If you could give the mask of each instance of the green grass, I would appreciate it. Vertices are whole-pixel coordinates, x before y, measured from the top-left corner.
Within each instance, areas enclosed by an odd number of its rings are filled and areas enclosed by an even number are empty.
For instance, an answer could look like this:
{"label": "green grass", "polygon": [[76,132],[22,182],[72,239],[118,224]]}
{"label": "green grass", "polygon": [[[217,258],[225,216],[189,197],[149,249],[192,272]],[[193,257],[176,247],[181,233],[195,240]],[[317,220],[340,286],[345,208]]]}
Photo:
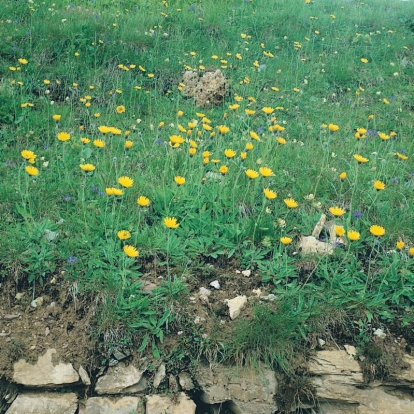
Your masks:
{"label": "green grass", "polygon": [[[257,269],[266,285],[281,297],[288,295],[301,299],[312,292],[321,300],[371,321],[374,317],[385,322],[395,319],[405,327],[412,326],[414,253],[413,170],[414,12],[413,2],[367,1],[303,1],[281,0],[177,2],[141,1],[54,1],[54,5],[4,0],[0,6],[0,72],[0,175],[3,181],[0,196],[0,278],[15,280],[19,288],[37,289],[61,269],[82,291],[97,295],[103,310],[99,324],[101,331],[119,323],[129,332],[142,332],[156,354],[165,329],[174,318],[174,303],[184,289],[177,271],[199,261],[216,259],[218,264],[234,257],[245,268]],[[360,239],[336,247],[333,255],[312,258],[312,270],[304,271],[305,258],[295,250],[301,235],[309,235],[323,212],[345,229],[360,232]],[[197,108],[192,99],[184,99],[178,87],[185,69],[200,72],[221,69],[230,82],[230,93],[221,106]],[[158,259],[167,284],[152,303],[140,289],[140,274],[153,259]],[[23,150],[33,151],[38,174],[31,176],[24,170],[30,163],[20,155]],[[273,170],[272,176],[249,179],[244,172],[265,166]],[[170,136],[180,134],[185,142],[175,149],[169,145]],[[97,128],[104,125],[119,128],[120,134],[102,134]],[[127,244],[139,250],[139,257],[128,257],[122,249]],[[162,220],[175,216],[180,226],[169,230]],[[122,176],[133,178],[133,186],[124,189],[117,181]],[[386,234],[377,237],[369,232],[372,225],[383,226]],[[337,205],[345,210],[343,217],[334,217],[328,210]],[[262,192],[265,187],[277,192],[277,197],[269,201]],[[123,190],[123,196],[106,195],[106,189],[114,187]],[[201,111],[211,121],[212,133],[204,129]],[[137,206],[138,196],[149,197],[148,207]],[[116,233],[127,229],[132,237],[121,241]],[[298,208],[288,208],[283,199],[295,198]],[[81,171],[79,164],[94,164],[93,172]],[[59,131],[71,134],[65,143],[57,139]],[[370,161],[360,165],[353,157],[357,153]],[[216,179],[220,166],[228,166],[228,173]],[[248,143],[254,145],[243,160],[240,156]],[[236,150],[236,157],[227,160],[224,150]],[[280,132],[268,131],[275,123],[286,128]],[[174,176],[186,177],[183,186],[174,183]],[[375,190],[374,181],[384,182],[385,190]],[[366,129],[361,140],[354,137],[358,128]],[[293,243],[282,246],[280,237],[290,237]],[[106,142],[102,149],[92,144],[97,138]],[[229,133],[219,134],[218,125],[227,125]],[[264,114],[262,107],[274,108],[272,115]],[[250,130],[256,132],[261,140],[251,139]],[[189,156],[190,146],[197,146],[195,155]],[[328,130],[330,124],[340,126],[336,132]],[[125,140],[132,141],[132,148],[125,149]],[[212,153],[204,163],[203,151]],[[398,250],[395,243],[403,241],[405,246]],[[279,144],[276,138],[285,138],[286,145]],[[233,110],[228,107],[237,102],[240,106]],[[245,108],[256,112],[247,116]],[[196,127],[187,125],[197,119]],[[58,122],[51,116],[62,115]],[[338,176],[346,171],[346,180]],[[123,105],[126,112],[116,112]]]}

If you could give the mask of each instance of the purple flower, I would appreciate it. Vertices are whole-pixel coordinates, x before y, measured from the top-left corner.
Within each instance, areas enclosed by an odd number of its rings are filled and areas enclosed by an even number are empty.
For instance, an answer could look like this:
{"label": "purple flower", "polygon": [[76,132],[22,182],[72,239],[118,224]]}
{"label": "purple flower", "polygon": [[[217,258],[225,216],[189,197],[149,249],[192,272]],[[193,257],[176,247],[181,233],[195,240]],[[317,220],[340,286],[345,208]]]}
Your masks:
{"label": "purple flower", "polygon": [[357,210],[357,211],[354,212],[353,215],[354,218],[361,218],[363,214],[362,212]]}
{"label": "purple flower", "polygon": [[63,201],[68,202],[72,199],[72,196],[68,194],[63,197]]}
{"label": "purple flower", "polygon": [[73,256],[69,256],[67,260],[68,264],[71,265],[75,264],[77,261],[77,257]]}
{"label": "purple flower", "polygon": [[369,129],[367,132],[368,135],[373,136],[377,136],[378,134],[378,132],[374,130]]}

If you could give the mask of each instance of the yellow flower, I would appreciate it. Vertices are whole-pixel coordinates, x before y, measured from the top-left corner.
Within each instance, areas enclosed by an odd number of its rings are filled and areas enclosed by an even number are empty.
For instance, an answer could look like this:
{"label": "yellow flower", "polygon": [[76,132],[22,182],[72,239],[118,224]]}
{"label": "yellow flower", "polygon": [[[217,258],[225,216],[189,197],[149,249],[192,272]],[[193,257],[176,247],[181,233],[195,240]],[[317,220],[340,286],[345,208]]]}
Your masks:
{"label": "yellow flower", "polygon": [[236,110],[241,106],[238,104],[231,104],[233,105],[229,105],[229,109],[232,110]]}
{"label": "yellow flower", "polygon": [[359,59],[361,60],[361,62],[365,64],[368,63],[368,59],[364,58]]}
{"label": "yellow flower", "polygon": [[280,241],[283,245],[287,245],[291,243],[292,242],[292,238],[288,237],[284,236],[286,237],[282,237],[281,236]]}
{"label": "yellow flower", "polygon": [[142,207],[145,207],[149,205],[150,203],[150,202],[149,198],[148,198],[144,196],[140,196],[137,200],[137,204]]}
{"label": "yellow flower", "polygon": [[121,129],[114,127],[109,127],[109,132],[110,132],[114,135],[121,135],[122,131]]}
{"label": "yellow flower", "polygon": [[378,180],[374,182],[373,185],[376,190],[381,191],[379,190],[384,190],[385,188],[385,184],[381,181]]}
{"label": "yellow flower", "polygon": [[268,188],[264,188],[263,192],[266,198],[270,200],[275,198],[277,197],[277,193],[275,191],[271,190]]}
{"label": "yellow flower", "polygon": [[382,132],[379,132],[378,135],[380,139],[381,137],[381,140],[385,141],[389,139],[390,137],[390,136]]}
{"label": "yellow flower", "polygon": [[100,139],[97,139],[93,141],[93,145],[99,148],[101,148],[105,147],[105,143],[104,141]]}
{"label": "yellow flower", "polygon": [[205,123],[203,123],[202,126],[205,131],[211,131],[213,129],[209,124]]}
{"label": "yellow flower", "polygon": [[272,170],[270,168],[266,167],[260,167],[259,170],[260,174],[264,177],[268,177],[274,175]]}
{"label": "yellow flower", "polygon": [[211,154],[211,152],[209,151],[206,151],[202,152],[203,159],[204,158],[209,157]]}
{"label": "yellow flower", "polygon": [[125,245],[123,248],[124,253],[129,257],[134,258],[139,256],[139,251],[133,246],[129,245]]}
{"label": "yellow flower", "polygon": [[54,114],[52,117],[53,120],[58,121],[61,119],[61,115],[59,114]]}
{"label": "yellow flower", "polygon": [[123,191],[120,189],[112,187],[110,187],[105,189],[106,194],[110,196],[112,195],[119,196],[123,195]]}
{"label": "yellow flower", "polygon": [[258,177],[259,175],[260,174],[256,171],[251,169],[247,169],[245,172],[245,173],[250,179],[254,179]]}
{"label": "yellow flower", "polygon": [[254,131],[250,131],[249,134],[252,139],[257,140],[259,141],[260,139],[259,135],[255,132]]}
{"label": "yellow flower", "polygon": [[343,226],[335,226],[335,233],[338,237],[342,237],[345,233],[345,230]]}
{"label": "yellow flower", "polygon": [[163,221],[165,226],[171,229],[174,229],[179,227],[179,223],[178,223],[176,218],[174,217],[165,217]]}
{"label": "yellow flower", "polygon": [[254,147],[254,146],[251,142],[247,142],[245,147],[246,151],[249,151],[253,149]]}
{"label": "yellow flower", "polygon": [[243,151],[240,153],[240,157],[242,161],[246,159],[247,155],[247,153]]}
{"label": "yellow flower", "polygon": [[230,131],[230,128],[224,125],[219,125],[218,128],[219,133],[223,135]]}
{"label": "yellow flower", "polygon": [[342,172],[339,176],[339,177],[341,180],[345,180],[347,176],[347,173],[346,172]]}
{"label": "yellow flower", "polygon": [[354,159],[358,161],[358,163],[365,163],[369,161],[370,160],[358,154],[354,154],[353,157]]}
{"label": "yellow flower", "polygon": [[288,208],[294,208],[298,207],[298,203],[292,198],[286,198],[288,199],[284,199],[284,202]]}
{"label": "yellow flower", "polygon": [[28,61],[26,59],[20,58],[18,60],[20,64],[24,65],[28,63]]}
{"label": "yellow flower", "polygon": [[23,150],[22,152],[21,150],[21,154],[24,159],[29,160],[35,158],[36,158],[36,156],[34,152],[32,151],[27,150]]}
{"label": "yellow flower", "polygon": [[126,109],[125,110],[125,106],[121,105],[116,107],[116,112],[119,114],[124,113]]}
{"label": "yellow flower", "polygon": [[405,246],[405,243],[404,242],[400,240],[401,241],[397,241],[396,246],[396,247],[398,250],[402,250]]}
{"label": "yellow flower", "polygon": [[379,237],[384,235],[385,234],[385,230],[384,227],[377,225],[373,225],[370,227],[370,231],[372,235],[377,236]]}
{"label": "yellow flower", "polygon": [[117,234],[118,238],[121,240],[126,240],[130,238],[131,237],[131,233],[129,231],[125,230],[120,230]]}
{"label": "yellow flower", "polygon": [[190,147],[196,149],[198,146],[197,142],[196,142],[193,140],[189,140]]}
{"label": "yellow flower", "polygon": [[45,78],[43,82],[45,85],[49,85],[50,84],[50,80],[46,79]]}
{"label": "yellow flower", "polygon": [[197,120],[193,120],[187,123],[187,124],[190,129],[194,129],[197,125],[198,121]]}
{"label": "yellow flower", "polygon": [[101,126],[99,126],[98,129],[101,133],[106,134],[110,132],[110,127],[103,125]]}
{"label": "yellow flower", "polygon": [[220,165],[219,172],[223,175],[224,175],[228,173],[228,167],[223,165],[221,167]]}
{"label": "yellow flower", "polygon": [[179,186],[184,184],[186,180],[185,177],[179,176],[175,176],[174,179],[175,183]]}
{"label": "yellow flower", "polygon": [[125,149],[129,149],[133,146],[133,142],[129,140],[126,140],[125,143]]}
{"label": "yellow flower", "polygon": [[339,126],[335,124],[330,124],[329,123],[328,128],[331,132],[335,132],[339,130]]}
{"label": "yellow flower", "polygon": [[129,188],[133,186],[134,180],[131,178],[127,176],[122,176],[118,178],[118,183],[122,186],[126,188]]}
{"label": "yellow flower", "polygon": [[275,110],[271,107],[263,107],[262,110],[264,113],[268,115],[273,113],[274,111]]}
{"label": "yellow flower", "polygon": [[245,113],[248,115],[254,115],[256,111],[254,110],[249,109],[245,109]]}
{"label": "yellow flower", "polygon": [[235,151],[231,149],[227,149],[224,151],[224,155],[228,158],[232,158],[236,155],[236,151]]}
{"label": "yellow flower", "polygon": [[92,164],[80,164],[79,166],[83,171],[88,172],[94,171],[96,167]]}
{"label": "yellow flower", "polygon": [[81,139],[80,139],[83,144],[87,144],[90,143],[90,139],[89,139],[85,137],[81,137]]}
{"label": "yellow flower", "polygon": [[68,141],[71,137],[69,133],[65,132],[59,132],[57,136],[57,138],[61,141]]}
{"label": "yellow flower", "polygon": [[182,136],[178,135],[174,135],[170,136],[170,142],[173,144],[179,144],[179,145],[185,142],[185,140]]}
{"label": "yellow flower", "polygon": [[409,157],[401,153],[397,152],[396,153],[397,157],[402,160],[407,160],[408,158]]}
{"label": "yellow flower", "polygon": [[346,213],[346,211],[339,207],[336,206],[334,207],[329,208],[329,210],[333,215],[338,217],[341,216]]}
{"label": "yellow flower", "polygon": [[39,170],[35,167],[30,165],[25,167],[25,171],[31,176],[35,176],[39,174]]}
{"label": "yellow flower", "polygon": [[281,137],[277,137],[276,139],[277,141],[280,145],[284,145],[286,144],[286,140],[285,139]]}
{"label": "yellow flower", "polygon": [[189,154],[190,156],[194,156],[195,155],[197,151],[196,148],[191,147],[190,149],[189,147]]}
{"label": "yellow flower", "polygon": [[349,230],[347,233],[348,239],[351,241],[356,241],[360,239],[360,233],[357,231],[353,230]]}
{"label": "yellow flower", "polygon": [[410,247],[409,250],[409,254],[410,256],[414,256],[414,247]]}

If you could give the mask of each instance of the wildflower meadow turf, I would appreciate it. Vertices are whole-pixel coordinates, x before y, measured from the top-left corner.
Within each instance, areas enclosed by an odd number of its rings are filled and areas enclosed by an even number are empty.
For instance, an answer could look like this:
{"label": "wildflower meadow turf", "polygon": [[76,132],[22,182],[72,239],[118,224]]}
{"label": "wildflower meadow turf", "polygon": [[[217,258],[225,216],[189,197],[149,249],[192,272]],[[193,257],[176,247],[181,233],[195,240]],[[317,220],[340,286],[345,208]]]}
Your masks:
{"label": "wildflower meadow turf", "polygon": [[[20,284],[26,277],[33,292],[61,270],[84,291],[107,295],[111,310],[132,329],[146,329],[158,341],[161,337],[138,323],[152,305],[142,299],[139,279],[145,264],[158,256],[167,283],[175,283],[183,275],[177,270],[208,260],[235,258],[241,267],[259,272],[265,285],[277,295],[313,295],[317,300],[386,320],[397,318],[403,324],[412,323],[414,275],[414,3],[384,0],[351,1],[235,0],[194,2],[77,0],[48,2],[3,0],[0,5],[0,64],[2,75],[0,102],[0,227],[2,231],[0,277],[6,279],[19,272]],[[184,70],[201,74],[219,69],[230,81],[230,92],[221,105],[200,107],[182,95]],[[333,254],[313,257],[315,265],[304,278],[299,277],[303,255],[296,249],[302,235],[309,235],[323,213],[337,227]],[[151,310],[164,323],[174,316],[163,305]]]}

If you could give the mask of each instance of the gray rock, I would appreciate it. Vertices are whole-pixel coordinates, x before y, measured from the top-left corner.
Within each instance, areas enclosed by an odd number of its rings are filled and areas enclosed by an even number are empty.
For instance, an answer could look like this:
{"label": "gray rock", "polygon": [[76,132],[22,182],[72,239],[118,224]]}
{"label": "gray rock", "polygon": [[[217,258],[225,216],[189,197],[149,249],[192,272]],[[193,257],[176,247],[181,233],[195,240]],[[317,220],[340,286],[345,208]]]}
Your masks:
{"label": "gray rock", "polygon": [[89,398],[86,402],[84,410],[84,414],[125,414],[138,413],[137,409],[142,402],[139,397],[129,396],[117,398],[101,397],[97,397]]}
{"label": "gray rock", "polygon": [[274,371],[270,370],[263,366],[256,370],[240,368],[232,369],[222,366],[215,367],[214,371],[207,367],[200,365],[196,378],[202,392],[201,399],[204,403],[211,404],[218,404],[228,401],[231,406],[233,411],[242,414],[272,414],[278,409],[274,399],[277,391],[277,383]]}
{"label": "gray rock", "polygon": [[179,393],[177,399],[172,399],[167,396],[155,395],[151,395],[147,396],[146,409],[146,414],[195,414],[196,404],[191,400],[188,397],[185,393]]}
{"label": "gray rock", "polygon": [[186,372],[182,372],[178,375],[179,381],[179,383],[183,390],[188,391],[193,390],[195,387],[192,379],[190,374]]}
{"label": "gray rock", "polygon": [[91,385],[91,382],[88,374],[86,370],[81,366],[80,367],[78,372],[81,379],[84,385]]}
{"label": "gray rock", "polygon": [[14,364],[13,382],[27,386],[40,387],[59,385],[72,384],[79,381],[79,376],[70,363],[59,362],[58,364],[54,365],[52,361],[52,356],[56,353],[56,349],[48,349],[44,355],[39,357],[37,363],[33,365],[21,359]]}
{"label": "gray rock", "polygon": [[157,389],[164,380],[166,377],[166,367],[165,363],[161,363],[154,377],[153,386]]}
{"label": "gray rock", "polygon": [[106,374],[98,379],[95,387],[95,391],[98,395],[109,394],[107,395],[129,393],[136,393],[144,391],[147,386],[146,380],[142,377],[146,369],[139,370],[132,365],[125,366],[125,363],[119,363],[117,366],[109,368]]}
{"label": "gray rock", "polygon": [[37,394],[28,393],[18,395],[6,413],[7,414],[75,414],[78,408],[77,397],[75,393],[68,393],[64,394],[56,393],[47,393]]}

